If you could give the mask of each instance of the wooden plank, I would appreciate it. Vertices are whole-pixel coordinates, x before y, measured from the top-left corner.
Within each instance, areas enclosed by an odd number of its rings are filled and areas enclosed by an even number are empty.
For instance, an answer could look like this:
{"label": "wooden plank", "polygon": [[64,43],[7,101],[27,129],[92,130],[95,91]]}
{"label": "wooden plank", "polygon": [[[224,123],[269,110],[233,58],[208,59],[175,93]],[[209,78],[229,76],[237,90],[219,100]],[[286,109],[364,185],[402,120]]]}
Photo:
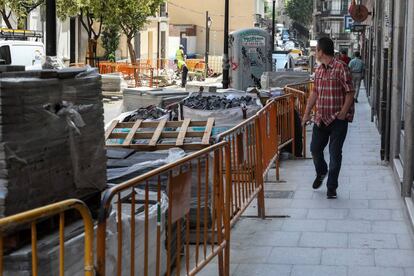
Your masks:
{"label": "wooden plank", "polygon": [[204,135],[202,139],[202,144],[205,145],[209,145],[210,143],[210,139],[214,124],[214,118],[208,118],[206,126],[204,133]]}
{"label": "wooden plank", "polygon": [[137,120],[134,124],[123,143],[124,146],[126,146],[130,145],[134,137],[137,130],[140,126],[142,122],[142,120]]}
{"label": "wooden plank", "polygon": [[165,126],[165,125],[167,122],[167,120],[163,120],[159,122],[157,129],[156,129],[152,138],[149,144],[149,146],[155,146],[157,143]]}
{"label": "wooden plank", "polygon": [[[136,139],[152,139],[154,132],[139,132],[135,133],[133,138]],[[187,132],[185,137],[188,138],[200,138],[204,136],[204,132],[200,131],[191,131]],[[176,138],[179,134],[179,132],[171,131],[166,131],[161,133],[160,138]],[[128,133],[113,133],[110,137],[112,138],[110,139],[126,139]]]}
{"label": "wooden plank", "polygon": [[105,134],[105,141],[108,140],[108,139],[113,131],[116,127],[119,121],[118,120],[114,120],[106,131]]}
{"label": "wooden plank", "polygon": [[184,140],[187,132],[188,127],[191,121],[190,119],[185,119],[182,124],[181,128],[176,141],[176,146],[182,146],[184,144]]}

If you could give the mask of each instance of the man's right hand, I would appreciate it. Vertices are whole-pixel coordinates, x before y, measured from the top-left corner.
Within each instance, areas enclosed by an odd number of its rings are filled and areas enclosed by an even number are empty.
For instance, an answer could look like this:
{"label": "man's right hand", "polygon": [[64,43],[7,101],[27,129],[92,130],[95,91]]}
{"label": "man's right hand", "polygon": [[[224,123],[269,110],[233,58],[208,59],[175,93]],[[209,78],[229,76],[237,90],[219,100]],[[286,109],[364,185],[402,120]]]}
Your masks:
{"label": "man's right hand", "polygon": [[309,121],[311,121],[311,116],[309,114],[305,114],[302,119],[302,127],[306,127],[305,126]]}

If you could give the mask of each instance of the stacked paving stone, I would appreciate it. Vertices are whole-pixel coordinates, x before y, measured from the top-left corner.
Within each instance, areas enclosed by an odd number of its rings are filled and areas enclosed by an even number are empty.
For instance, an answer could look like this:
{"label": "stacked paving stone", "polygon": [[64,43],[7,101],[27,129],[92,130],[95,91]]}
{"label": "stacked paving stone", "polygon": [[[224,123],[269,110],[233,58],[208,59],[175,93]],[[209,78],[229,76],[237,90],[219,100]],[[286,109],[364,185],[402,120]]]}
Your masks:
{"label": "stacked paving stone", "polygon": [[104,147],[104,133],[103,110],[100,77],[96,70],[76,69],[31,71],[27,72],[8,72],[7,68],[0,68],[0,101],[0,216],[6,216],[65,199],[74,197],[83,199],[104,189],[106,185],[106,159]]}

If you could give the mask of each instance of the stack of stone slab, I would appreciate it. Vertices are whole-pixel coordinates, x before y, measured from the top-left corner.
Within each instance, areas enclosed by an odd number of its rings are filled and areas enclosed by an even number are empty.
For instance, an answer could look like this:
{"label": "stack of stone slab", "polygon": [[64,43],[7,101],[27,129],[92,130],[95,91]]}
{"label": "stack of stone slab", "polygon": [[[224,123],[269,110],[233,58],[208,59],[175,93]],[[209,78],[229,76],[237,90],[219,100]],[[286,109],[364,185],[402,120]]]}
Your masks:
{"label": "stack of stone slab", "polygon": [[104,124],[100,77],[95,69],[80,69],[50,70],[19,72],[6,72],[9,70],[0,68],[0,100],[0,217],[6,216],[69,198],[78,198],[83,199],[101,191],[106,188],[106,158],[104,146]]}

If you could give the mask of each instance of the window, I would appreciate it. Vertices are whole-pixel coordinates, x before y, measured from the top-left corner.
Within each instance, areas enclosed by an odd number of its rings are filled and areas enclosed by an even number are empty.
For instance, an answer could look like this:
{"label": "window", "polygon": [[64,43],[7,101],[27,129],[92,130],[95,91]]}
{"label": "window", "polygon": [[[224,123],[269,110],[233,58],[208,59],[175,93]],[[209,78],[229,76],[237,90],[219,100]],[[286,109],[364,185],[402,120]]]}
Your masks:
{"label": "window", "polygon": [[7,45],[0,47],[0,64],[6,65],[10,65],[11,63],[10,47]]}
{"label": "window", "polygon": [[167,8],[166,3],[164,3],[160,5],[160,9],[159,13],[160,17],[168,17]]}

